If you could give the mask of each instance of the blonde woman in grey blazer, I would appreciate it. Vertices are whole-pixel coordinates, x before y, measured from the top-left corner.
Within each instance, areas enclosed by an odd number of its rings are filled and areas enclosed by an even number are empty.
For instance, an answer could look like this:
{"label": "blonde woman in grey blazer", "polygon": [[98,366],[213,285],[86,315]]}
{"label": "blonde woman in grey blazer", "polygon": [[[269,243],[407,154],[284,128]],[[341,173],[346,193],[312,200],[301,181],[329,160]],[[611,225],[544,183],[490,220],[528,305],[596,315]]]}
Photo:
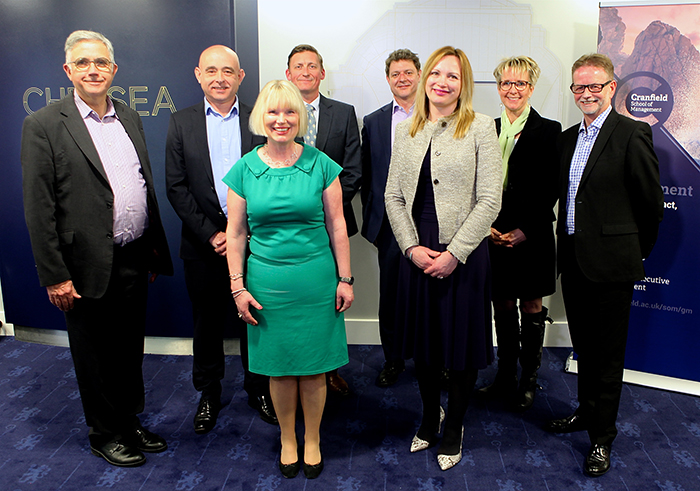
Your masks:
{"label": "blonde woman in grey blazer", "polygon": [[[435,51],[426,63],[418,90],[413,117],[397,126],[385,196],[387,213],[399,246],[407,259],[400,264],[396,325],[403,326],[401,339],[396,344],[400,357],[414,359],[423,407],[422,422],[411,444],[411,452],[421,451],[438,443],[441,424],[445,418],[445,427],[437,458],[440,468],[445,471],[457,464],[462,457],[463,421],[479,368],[484,368],[494,360],[491,334],[490,269],[486,239],[500,208],[502,175],[501,158],[493,119],[474,112],[472,107],[473,75],[469,61],[463,51],[448,46]],[[447,414],[440,405],[440,374],[444,366],[450,369]]]}

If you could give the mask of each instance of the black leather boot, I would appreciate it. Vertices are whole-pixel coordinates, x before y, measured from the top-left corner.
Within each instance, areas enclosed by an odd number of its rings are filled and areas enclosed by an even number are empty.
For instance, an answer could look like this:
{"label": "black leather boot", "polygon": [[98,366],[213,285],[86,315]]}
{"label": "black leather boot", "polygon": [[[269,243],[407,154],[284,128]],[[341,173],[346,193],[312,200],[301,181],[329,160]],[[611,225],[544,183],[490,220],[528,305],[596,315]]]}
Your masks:
{"label": "black leather boot", "polygon": [[498,348],[497,352],[498,358],[498,369],[496,377],[491,385],[479,389],[478,394],[491,398],[512,398],[516,393],[518,384],[517,375],[517,364],[520,348],[520,327],[517,308],[511,311],[496,311],[494,317]]}
{"label": "black leather boot", "polygon": [[537,372],[541,365],[541,361],[546,321],[553,322],[548,316],[548,309],[543,306],[541,311],[537,313],[529,313],[521,312],[522,317],[521,324],[521,340],[520,363],[522,370],[515,406],[517,410],[524,411],[528,409],[533,405],[537,388],[539,388],[537,381]]}

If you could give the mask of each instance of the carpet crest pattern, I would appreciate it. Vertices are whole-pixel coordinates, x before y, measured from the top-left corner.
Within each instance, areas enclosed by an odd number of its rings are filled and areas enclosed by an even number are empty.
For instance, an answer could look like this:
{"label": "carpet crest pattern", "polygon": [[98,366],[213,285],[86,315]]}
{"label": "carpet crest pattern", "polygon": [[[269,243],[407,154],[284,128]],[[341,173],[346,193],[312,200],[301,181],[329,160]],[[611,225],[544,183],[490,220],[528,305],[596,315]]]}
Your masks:
{"label": "carpet crest pattern", "polygon": [[[167,439],[169,448],[162,454],[148,454],[146,466],[132,469],[116,468],[91,455],[69,349],[0,338],[0,491],[94,490],[261,491],[288,490],[417,490],[421,491],[632,490],[687,491],[700,489],[700,398],[625,384],[618,422],[619,435],[613,447],[611,472],[596,480],[583,475],[583,461],[589,445],[587,434],[550,435],[540,428],[549,419],[569,414],[576,406],[576,376],[563,372],[567,349],[546,349],[538,381],[542,387],[532,409],[524,414],[512,413],[501,403],[473,399],[466,416],[463,460],[450,471],[441,472],[436,461],[437,447],[411,455],[408,450],[420,419],[421,404],[411,362],[395,387],[380,389],[373,384],[384,357],[379,346],[350,346],[350,365],[340,369],[355,393],[347,398],[329,397],[322,427],[322,449],[326,466],[319,479],[310,481],[302,476],[287,481],[279,474],[279,428],[264,423],[247,404],[239,356],[227,356],[227,375],[224,381],[223,407],[215,429],[207,435],[195,436],[191,423],[199,400],[191,382],[191,356],[145,356],[146,411],[142,416],[143,425]],[[480,372],[477,387],[488,384],[496,373],[494,366]]]}

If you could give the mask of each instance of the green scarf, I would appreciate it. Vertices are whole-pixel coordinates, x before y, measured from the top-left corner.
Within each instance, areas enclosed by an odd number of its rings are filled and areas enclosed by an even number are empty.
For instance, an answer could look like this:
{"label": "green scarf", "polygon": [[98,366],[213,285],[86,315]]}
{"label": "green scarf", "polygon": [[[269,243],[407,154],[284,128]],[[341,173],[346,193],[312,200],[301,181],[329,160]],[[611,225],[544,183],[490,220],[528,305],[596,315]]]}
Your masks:
{"label": "green scarf", "polygon": [[522,132],[528,118],[530,111],[529,103],[519,117],[511,124],[504,108],[501,117],[501,129],[499,137],[499,143],[502,154],[503,176],[503,188],[506,188],[508,180],[508,162],[515,144],[515,136]]}

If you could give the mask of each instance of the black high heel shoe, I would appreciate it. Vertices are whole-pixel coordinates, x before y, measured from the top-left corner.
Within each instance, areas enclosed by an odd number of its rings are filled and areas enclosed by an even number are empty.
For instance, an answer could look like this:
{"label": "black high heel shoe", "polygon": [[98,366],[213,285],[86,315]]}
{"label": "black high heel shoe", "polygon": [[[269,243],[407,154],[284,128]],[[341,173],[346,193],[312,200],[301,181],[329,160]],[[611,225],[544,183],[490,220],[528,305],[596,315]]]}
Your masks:
{"label": "black high heel shoe", "polygon": [[303,470],[304,474],[307,479],[315,479],[322,473],[324,466],[324,462],[322,457],[321,460],[318,464],[313,465],[307,464],[305,461],[303,465]]}
{"label": "black high heel shoe", "polygon": [[283,464],[280,457],[279,468],[284,478],[293,478],[297,476],[300,470],[300,460],[297,460],[297,462],[290,464]]}

